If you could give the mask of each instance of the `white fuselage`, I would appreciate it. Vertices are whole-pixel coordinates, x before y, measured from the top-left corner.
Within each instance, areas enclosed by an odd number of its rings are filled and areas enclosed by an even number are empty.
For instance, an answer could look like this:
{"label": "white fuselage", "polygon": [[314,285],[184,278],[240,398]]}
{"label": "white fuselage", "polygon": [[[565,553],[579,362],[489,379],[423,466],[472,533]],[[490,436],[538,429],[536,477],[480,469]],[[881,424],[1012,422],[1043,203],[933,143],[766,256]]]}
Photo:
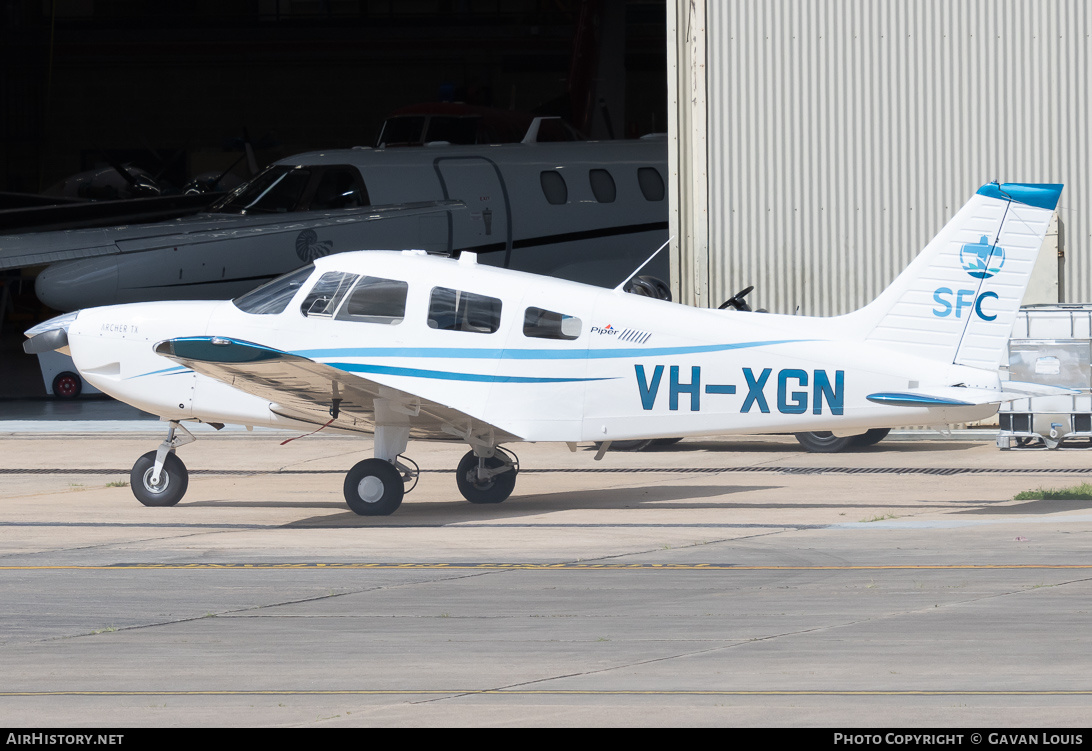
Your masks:
{"label": "white fuselage", "polygon": [[[108,394],[167,419],[273,426],[298,425],[274,412],[276,405],[180,366],[152,351],[157,342],[184,337],[226,337],[297,355],[454,409],[527,441],[598,441],[711,434],[832,430],[852,434],[869,428],[913,424],[939,425],[988,417],[997,406],[890,406],[868,402],[868,394],[957,382],[997,389],[997,373],[940,363],[860,340],[847,317],[827,319],[697,309],[625,293],[448,259],[403,253],[377,252],[346,254],[318,260],[316,271],[280,314],[251,314],[226,301],[129,304],[83,310],[70,326],[67,339],[76,364],[87,381]],[[404,320],[393,324],[307,316],[300,303],[320,273],[333,270],[408,282]],[[433,329],[429,323],[430,295],[440,286],[500,300],[500,324],[493,332]],[[550,311],[567,317],[566,339],[528,336],[529,309]]]}

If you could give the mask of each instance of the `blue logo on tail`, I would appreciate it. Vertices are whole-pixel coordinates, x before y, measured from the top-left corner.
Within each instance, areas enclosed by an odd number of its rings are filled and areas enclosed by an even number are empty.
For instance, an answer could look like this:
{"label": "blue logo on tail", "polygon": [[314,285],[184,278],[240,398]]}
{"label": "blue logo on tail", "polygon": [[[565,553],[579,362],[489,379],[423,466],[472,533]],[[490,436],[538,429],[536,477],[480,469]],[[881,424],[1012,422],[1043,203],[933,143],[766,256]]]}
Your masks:
{"label": "blue logo on tail", "polygon": [[964,244],[961,249],[960,260],[963,267],[970,276],[979,279],[989,279],[1001,270],[1005,260],[1005,252],[1003,247],[989,244],[987,236],[983,235],[978,243]]}

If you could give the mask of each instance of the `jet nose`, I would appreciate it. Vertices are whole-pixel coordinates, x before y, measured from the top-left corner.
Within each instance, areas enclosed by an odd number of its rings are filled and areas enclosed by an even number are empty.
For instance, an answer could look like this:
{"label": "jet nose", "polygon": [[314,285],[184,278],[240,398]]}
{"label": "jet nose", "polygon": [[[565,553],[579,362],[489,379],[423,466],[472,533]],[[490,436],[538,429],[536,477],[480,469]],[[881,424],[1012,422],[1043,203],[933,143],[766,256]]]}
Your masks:
{"label": "jet nose", "polygon": [[51,265],[38,276],[35,283],[35,292],[40,301],[54,310],[68,311],[117,303],[118,273],[117,261],[112,258],[92,258],[65,262]]}

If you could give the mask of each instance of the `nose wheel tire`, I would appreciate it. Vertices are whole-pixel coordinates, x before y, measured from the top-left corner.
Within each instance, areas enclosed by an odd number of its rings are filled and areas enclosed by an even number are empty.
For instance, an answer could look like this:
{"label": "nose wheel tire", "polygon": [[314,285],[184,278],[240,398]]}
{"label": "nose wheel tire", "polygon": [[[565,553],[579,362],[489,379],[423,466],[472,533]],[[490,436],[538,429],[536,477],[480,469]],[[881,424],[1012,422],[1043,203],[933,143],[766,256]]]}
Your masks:
{"label": "nose wheel tire", "polygon": [[184,495],[188,486],[188,472],[182,460],[172,453],[166,455],[157,485],[152,482],[157,451],[150,451],[139,458],[135,463],[130,474],[130,487],[137,500],[145,506],[160,507],[172,506],[178,503]]}
{"label": "nose wheel tire", "polygon": [[[517,472],[513,469],[493,476],[483,482],[477,478],[479,459],[472,451],[463,456],[456,471],[456,479],[458,487],[465,499],[474,504],[493,504],[500,503],[507,499],[514,489]],[[485,469],[494,469],[505,465],[504,461],[495,456],[484,460]]]}
{"label": "nose wheel tire", "polygon": [[344,496],[349,507],[354,513],[364,516],[384,516],[392,514],[401,505],[405,492],[404,481],[399,471],[390,462],[374,458],[360,461],[347,473],[344,485]]}

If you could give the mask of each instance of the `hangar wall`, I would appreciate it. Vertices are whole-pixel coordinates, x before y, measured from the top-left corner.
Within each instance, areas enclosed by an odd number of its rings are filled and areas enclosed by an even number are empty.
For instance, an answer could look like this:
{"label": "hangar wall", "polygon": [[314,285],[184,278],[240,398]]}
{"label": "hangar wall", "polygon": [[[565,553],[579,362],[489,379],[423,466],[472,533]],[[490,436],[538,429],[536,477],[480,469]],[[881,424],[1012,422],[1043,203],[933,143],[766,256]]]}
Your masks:
{"label": "hangar wall", "polygon": [[676,0],[668,5],[669,121],[674,283],[683,302],[714,307],[745,285],[756,285],[749,301],[772,312],[835,316],[866,304],[893,279],[980,185],[991,180],[1066,183],[1059,209],[1065,236],[1064,301],[1092,301],[1092,188],[1092,8],[1082,0],[919,0]]}

